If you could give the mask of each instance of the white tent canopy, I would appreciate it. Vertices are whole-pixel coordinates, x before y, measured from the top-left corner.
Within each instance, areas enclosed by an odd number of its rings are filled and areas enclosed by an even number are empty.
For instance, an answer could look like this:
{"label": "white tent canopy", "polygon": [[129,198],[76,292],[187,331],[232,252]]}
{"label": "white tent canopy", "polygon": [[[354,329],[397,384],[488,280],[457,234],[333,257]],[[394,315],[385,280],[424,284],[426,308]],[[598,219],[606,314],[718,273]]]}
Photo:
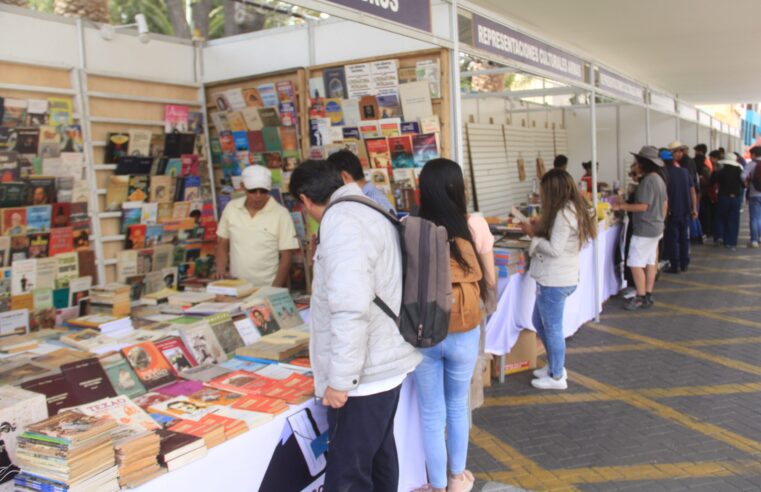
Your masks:
{"label": "white tent canopy", "polygon": [[753,55],[758,45],[756,22],[761,16],[761,3],[757,0],[734,0],[730,2],[711,0],[641,0],[633,2],[618,0],[605,1],[597,0],[469,0],[471,4],[490,10],[520,25],[522,29],[578,54],[587,59],[613,67],[650,85],[660,87],[694,104],[761,102],[761,85],[751,76]]}

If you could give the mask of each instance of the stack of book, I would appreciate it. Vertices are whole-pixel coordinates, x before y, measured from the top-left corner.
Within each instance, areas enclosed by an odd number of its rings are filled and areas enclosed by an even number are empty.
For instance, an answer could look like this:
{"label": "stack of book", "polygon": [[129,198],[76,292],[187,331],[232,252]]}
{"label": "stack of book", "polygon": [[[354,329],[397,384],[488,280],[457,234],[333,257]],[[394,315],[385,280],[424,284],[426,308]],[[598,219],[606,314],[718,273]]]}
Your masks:
{"label": "stack of book", "polygon": [[169,427],[168,430],[191,435],[202,438],[204,440],[206,448],[212,448],[224,442],[227,438],[225,434],[225,429],[223,424],[213,420],[207,420],[201,419],[199,420],[181,420],[177,423]]}
{"label": "stack of book", "polygon": [[171,472],[181,467],[206,456],[207,450],[204,439],[199,437],[169,430],[158,430],[157,433],[160,439],[160,447],[159,460],[162,466]]}
{"label": "stack of book", "polygon": [[216,297],[215,294],[204,292],[183,292],[168,296],[167,301],[169,306],[184,308],[191,307],[197,304],[214,301]]}
{"label": "stack of book", "polygon": [[506,278],[513,275],[525,273],[525,252],[523,249],[502,247],[495,247],[494,250],[495,265],[498,272],[499,277]]}
{"label": "stack of book", "polygon": [[240,298],[253,294],[257,289],[251,284],[245,280],[239,279],[225,279],[212,282],[208,284],[206,289],[208,293],[212,293],[218,295]]}
{"label": "stack of book", "polygon": [[130,316],[118,317],[110,315],[102,315],[94,314],[72,319],[68,321],[69,325],[75,328],[90,328],[99,331],[101,334],[115,338],[119,338],[129,335],[133,330],[132,322]]}
{"label": "stack of book", "polygon": [[130,314],[131,307],[130,294],[130,288],[128,285],[119,283],[104,284],[106,285],[95,286],[90,289],[90,302],[91,312],[95,314],[105,314],[115,316],[126,316]]}
{"label": "stack of book", "polygon": [[160,450],[160,439],[157,433],[153,431],[142,431],[132,426],[121,426],[112,434],[118,468],[119,484],[123,487],[133,488],[153,479],[164,472],[157,460]]}
{"label": "stack of book", "polygon": [[89,416],[77,411],[69,410],[26,427],[27,431],[18,437],[17,459],[22,471],[16,478],[16,486],[21,489],[46,490],[119,491],[117,471],[111,433],[118,424],[109,418]]}

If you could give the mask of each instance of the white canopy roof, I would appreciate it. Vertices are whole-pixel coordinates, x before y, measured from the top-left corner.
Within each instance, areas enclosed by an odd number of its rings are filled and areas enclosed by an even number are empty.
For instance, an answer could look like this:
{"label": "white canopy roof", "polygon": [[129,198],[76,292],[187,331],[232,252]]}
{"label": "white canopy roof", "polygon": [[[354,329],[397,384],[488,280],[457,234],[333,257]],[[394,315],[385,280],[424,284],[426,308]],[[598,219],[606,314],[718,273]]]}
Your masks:
{"label": "white canopy roof", "polygon": [[608,66],[647,84],[664,89],[686,101],[697,104],[761,102],[761,83],[755,74],[757,55],[761,42],[761,31],[757,25],[761,18],[761,0],[469,0],[474,4],[500,14],[517,26],[582,56],[592,57],[594,61]]}

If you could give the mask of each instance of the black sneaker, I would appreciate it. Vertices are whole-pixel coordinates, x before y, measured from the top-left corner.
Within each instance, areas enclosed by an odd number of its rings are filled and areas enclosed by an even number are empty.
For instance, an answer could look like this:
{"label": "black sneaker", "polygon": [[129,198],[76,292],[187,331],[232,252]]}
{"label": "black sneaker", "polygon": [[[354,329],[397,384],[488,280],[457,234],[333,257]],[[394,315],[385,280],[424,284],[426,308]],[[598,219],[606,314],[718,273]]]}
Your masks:
{"label": "black sneaker", "polygon": [[644,308],[644,297],[636,296],[624,303],[623,308],[628,311],[635,311]]}
{"label": "black sneaker", "polygon": [[663,270],[665,273],[672,274],[679,274],[680,272],[680,270],[676,268],[670,268]]}
{"label": "black sneaker", "polygon": [[643,299],[642,306],[642,308],[646,308],[644,309],[650,308],[654,305],[654,301],[652,296],[653,295],[648,293]]}

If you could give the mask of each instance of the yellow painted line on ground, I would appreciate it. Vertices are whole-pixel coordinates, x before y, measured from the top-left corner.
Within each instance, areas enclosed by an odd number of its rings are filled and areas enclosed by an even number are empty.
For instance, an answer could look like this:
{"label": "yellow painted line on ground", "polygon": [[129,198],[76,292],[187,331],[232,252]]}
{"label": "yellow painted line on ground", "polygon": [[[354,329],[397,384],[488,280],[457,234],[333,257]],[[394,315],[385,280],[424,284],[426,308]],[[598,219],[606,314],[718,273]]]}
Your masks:
{"label": "yellow painted line on ground", "polygon": [[761,383],[746,383],[744,384],[730,384],[706,386],[691,386],[681,387],[641,389],[633,391],[644,397],[651,398],[662,398],[675,397],[698,396],[741,394],[761,392]]}
{"label": "yellow painted line on ground", "polygon": [[[665,310],[660,310],[656,311],[638,312],[636,315],[637,318],[654,318],[658,317],[667,316],[683,315],[683,313],[679,313],[671,311]],[[630,312],[623,312],[619,313],[602,314],[599,318],[608,320],[611,319],[629,319],[635,316]],[[661,303],[657,303],[660,305],[657,307],[662,307]],[[656,291],[656,294],[661,291]]]}
{"label": "yellow painted line on ground", "polygon": [[565,349],[567,354],[577,354],[600,353],[628,351],[651,350],[655,348],[646,344],[639,343],[637,344],[623,344],[602,346],[580,347],[574,347]]}
{"label": "yellow painted line on ground", "polygon": [[[511,446],[503,442],[490,433],[474,425],[471,430],[470,440],[494,458],[498,462],[510,470],[510,484],[533,490],[561,490],[578,491],[575,487],[563,482],[553,473],[543,468]],[[479,478],[485,477],[494,477],[492,473],[479,474]]]}
{"label": "yellow painted line on ground", "polygon": [[601,401],[608,401],[612,399],[608,396],[599,393],[589,392],[583,393],[552,394],[550,395],[544,394],[517,396],[487,397],[484,401],[484,407],[502,407],[525,406],[554,404],[577,403]]}
{"label": "yellow painted line on ground", "polygon": [[707,423],[643,396],[633,391],[628,391],[611,386],[575,372],[569,371],[570,379],[593,391],[602,393],[621,400],[630,405],[649,412],[655,415],[678,424],[689,429],[725,443],[741,451],[757,456],[761,456],[761,443],[731,431],[722,428],[713,424]]}
{"label": "yellow painted line on ground", "polygon": [[720,346],[727,345],[733,345],[751,343],[761,343],[761,336],[756,337],[741,337],[721,339],[716,339],[696,340],[680,342],[683,346],[690,347]]}
{"label": "yellow painted line on ground", "polygon": [[[757,475],[761,470],[761,462],[750,460],[732,461],[685,462],[675,463],[627,465],[621,466],[572,468],[568,469],[553,469],[552,473],[559,477],[561,481],[571,484],[590,484],[617,481],[670,480],[690,478],[721,477],[751,475]],[[499,481],[510,481],[512,477],[512,472],[501,472],[491,474],[493,479]]]}
{"label": "yellow painted line on ground", "polygon": [[696,316],[728,322],[749,327],[761,329],[761,323],[745,319],[725,315],[720,312],[716,312],[684,307],[657,301],[659,306],[673,311]]}
{"label": "yellow painted line on ground", "polygon": [[760,376],[761,376],[761,366],[757,366],[726,357],[711,354],[687,347],[680,343],[668,342],[654,338],[630,332],[622,329],[595,323],[588,323],[588,326],[603,332],[624,337],[629,339],[648,344],[661,349],[667,350],[707,361],[737,370]]}
{"label": "yellow painted line on ground", "polygon": [[[693,288],[701,288],[698,290],[709,289],[715,291],[729,292],[738,294],[758,297],[761,296],[761,292],[750,290],[746,290],[742,288],[744,286],[731,286],[708,284],[692,281],[686,281],[670,277],[662,280],[662,282],[666,282]],[[749,288],[757,287],[757,284],[749,284]],[[682,289],[679,291],[689,291],[689,289]],[[660,289],[656,289],[656,294],[661,291]]]}

